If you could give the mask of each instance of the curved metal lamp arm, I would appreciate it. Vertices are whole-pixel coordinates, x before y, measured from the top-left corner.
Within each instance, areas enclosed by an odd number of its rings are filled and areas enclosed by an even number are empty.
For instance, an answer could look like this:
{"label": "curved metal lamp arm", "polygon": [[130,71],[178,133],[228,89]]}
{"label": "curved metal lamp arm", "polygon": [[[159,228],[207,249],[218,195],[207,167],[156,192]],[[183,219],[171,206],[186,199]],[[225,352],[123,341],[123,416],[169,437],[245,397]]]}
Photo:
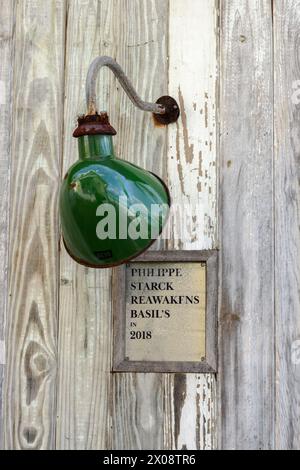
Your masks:
{"label": "curved metal lamp arm", "polygon": [[112,71],[119,81],[124,90],[134,105],[139,108],[139,109],[157,114],[165,114],[165,107],[161,104],[145,102],[140,98],[122,69],[118,63],[113,58],[106,56],[100,56],[95,58],[91,64],[88,71],[86,83],[86,97],[88,110],[88,114],[95,114],[97,109],[96,104],[96,81],[98,73],[103,66],[107,66]]}
{"label": "curved metal lamp arm", "polygon": [[154,103],[146,102],[141,99],[136,92],[131,83],[118,63],[110,57],[106,56],[98,56],[91,64],[88,71],[86,82],[86,96],[88,111],[88,115],[93,115],[97,114],[96,99],[96,81],[99,70],[104,66],[110,68],[119,81],[124,90],[134,105],[144,111],[152,112],[156,122],[160,125],[164,125],[176,122],[180,114],[179,107],[175,99],[169,96],[162,96]]}

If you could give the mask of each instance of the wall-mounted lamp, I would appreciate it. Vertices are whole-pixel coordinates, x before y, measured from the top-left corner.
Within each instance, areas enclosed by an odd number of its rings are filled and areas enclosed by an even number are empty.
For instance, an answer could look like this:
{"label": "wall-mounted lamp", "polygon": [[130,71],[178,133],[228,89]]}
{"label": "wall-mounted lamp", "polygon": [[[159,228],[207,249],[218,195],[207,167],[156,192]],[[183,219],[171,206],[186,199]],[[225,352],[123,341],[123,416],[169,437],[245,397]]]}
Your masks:
{"label": "wall-mounted lamp", "polygon": [[103,56],[95,59],[89,67],[86,84],[86,94],[88,111],[86,115],[78,118],[78,125],[73,134],[78,139],[79,159],[68,171],[63,181],[60,194],[60,212],[63,238],[66,249],[72,258],[79,263],[90,267],[101,268],[119,265],[135,257],[148,248],[161,232],[168,216],[170,201],[169,191],[164,182],[156,175],[116,157],[113,149],[112,136],[116,134],[115,129],[111,126],[106,112],[97,113],[96,98],[96,81],[99,70],[103,66],[109,67],[118,79],[133,104],[142,110],[152,112],[155,120],[161,124],[170,124],[178,119],[180,111],[177,103],[172,97],[164,96],[158,99],[155,104],[142,101],[119,65],[110,57]]}

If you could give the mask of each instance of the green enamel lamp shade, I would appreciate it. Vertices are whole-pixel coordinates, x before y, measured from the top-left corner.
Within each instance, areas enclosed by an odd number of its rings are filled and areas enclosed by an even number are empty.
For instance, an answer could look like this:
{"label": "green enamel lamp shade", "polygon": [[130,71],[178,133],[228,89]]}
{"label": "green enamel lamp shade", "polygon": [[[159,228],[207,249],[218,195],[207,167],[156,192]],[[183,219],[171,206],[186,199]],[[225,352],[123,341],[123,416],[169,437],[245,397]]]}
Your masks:
{"label": "green enamel lamp shade", "polygon": [[157,176],[141,168],[115,156],[111,137],[117,133],[110,125],[106,114],[102,113],[79,118],[78,125],[73,135],[78,138],[79,160],[73,164],[65,176],[60,190],[60,214],[63,238],[66,249],[72,258],[79,263],[90,267],[101,268],[119,265],[137,256],[148,248],[160,234],[166,221],[169,212],[170,200],[169,192],[163,181]]}

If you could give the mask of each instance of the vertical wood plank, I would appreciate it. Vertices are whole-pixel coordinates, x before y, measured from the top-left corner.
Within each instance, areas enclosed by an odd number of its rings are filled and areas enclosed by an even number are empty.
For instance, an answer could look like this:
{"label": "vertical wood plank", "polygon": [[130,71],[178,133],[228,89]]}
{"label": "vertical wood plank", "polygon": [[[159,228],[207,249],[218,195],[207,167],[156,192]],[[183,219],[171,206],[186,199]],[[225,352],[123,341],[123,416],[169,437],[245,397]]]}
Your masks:
{"label": "vertical wood plank", "polygon": [[16,4],[16,24],[13,93],[13,116],[11,189],[9,284],[9,304],[7,320],[7,361],[4,400],[4,419],[5,449],[38,449],[53,448],[56,410],[56,354],[58,278],[58,235],[57,198],[60,175],[62,98],[63,90],[65,2],[61,0],[51,2],[25,0]]}
{"label": "vertical wood plank", "polygon": [[275,171],[274,175],[275,201],[275,266],[276,320],[276,449],[298,450],[300,446],[300,373],[299,355],[300,345],[300,303],[299,290],[300,276],[299,259],[300,251],[299,216],[300,212],[299,167],[300,159],[299,152],[300,136],[299,132],[300,120],[299,116],[300,106],[299,82],[300,78],[299,50],[300,32],[300,0],[276,1],[274,3],[274,54],[275,76],[274,105],[275,131]]}
{"label": "vertical wood plank", "polygon": [[[78,265],[68,256],[61,240],[60,269],[60,283],[59,352],[56,445],[58,449],[103,449],[111,446],[109,410],[110,404],[111,331],[111,306],[110,289],[111,271],[90,269]],[[68,7],[65,82],[65,102],[63,168],[63,175],[78,158],[77,141],[72,136],[77,116],[86,112],[85,95],[85,80],[89,65],[94,58],[101,53],[114,55],[115,47],[112,28],[114,9],[114,2],[109,1],[101,2],[94,0],[71,0]],[[104,101],[107,95],[113,101],[115,95],[110,76],[101,74],[102,83],[99,92],[100,102]]]}
{"label": "vertical wood plank", "polygon": [[[216,166],[217,134],[216,130],[218,38],[217,24],[218,16],[218,3],[210,0],[194,1],[171,0],[170,4],[169,19],[169,94],[178,100],[181,111],[180,119],[176,125],[168,128],[169,141],[168,146],[168,176],[173,205],[177,204],[183,209],[171,220],[170,227],[171,238],[167,248],[184,249],[211,249],[217,247],[217,177]],[[210,449],[216,446],[216,435],[215,431],[216,383],[214,375],[174,375],[170,374],[165,377],[165,414],[164,435],[165,447],[173,449]],[[184,218],[190,210],[190,217],[188,221]],[[186,228],[185,234],[181,228]]]}
{"label": "vertical wood plank", "polygon": [[126,373],[122,374],[118,373],[114,374],[113,403],[113,433],[114,439],[113,444],[115,449],[157,449],[162,448],[162,431],[163,403],[161,379],[159,374]]}
{"label": "vertical wood plank", "polygon": [[273,108],[272,19],[271,0],[234,0],[221,2],[221,94],[220,109],[221,131],[220,156],[221,268],[220,342],[219,349],[220,373],[220,398],[221,408],[220,447],[227,449],[268,449],[274,447],[274,306],[273,177]]}
{"label": "vertical wood plank", "polygon": [[[116,58],[124,67],[137,90],[144,99],[154,101],[161,96],[167,94],[168,84],[167,55],[168,27],[168,0],[126,0],[117,3],[118,9],[115,14],[124,18],[121,25],[118,20],[115,24],[115,35],[118,39],[118,47],[116,51]],[[163,410],[162,392],[163,376],[159,374],[113,374],[114,385],[112,402],[113,416],[113,449],[161,449],[163,445]],[[141,112],[128,104],[128,99],[122,91],[120,99],[120,126],[117,146],[118,154],[123,158],[154,172],[166,180],[166,155],[167,133],[166,128],[155,127],[150,114]],[[158,249],[164,245],[160,239],[152,249]],[[136,19],[132,23],[131,18]],[[127,402],[128,406],[123,405]]]}
{"label": "vertical wood plank", "polygon": [[[5,362],[5,331],[7,300],[7,290],[8,286],[7,279],[8,249],[8,231],[9,209],[9,191],[11,148],[12,100],[13,59],[14,41],[14,17],[15,1],[0,0],[0,7],[1,14],[0,19],[0,54],[1,58],[0,67],[0,146],[1,150],[0,161],[0,291],[2,294],[0,298],[0,423],[3,423],[3,403],[2,399],[3,393],[3,385]],[[3,449],[3,426],[0,424],[0,449]]]}
{"label": "vertical wood plank", "polygon": [[165,447],[169,449],[192,449],[211,450],[215,448],[217,444],[216,423],[216,383],[215,376],[211,374],[200,374],[195,376],[192,374],[170,374],[165,377],[165,405],[164,414],[165,420],[164,425]]}
{"label": "vertical wood plank", "polygon": [[[59,343],[60,353],[57,436],[57,448],[122,448],[130,445],[137,449],[139,445],[146,446],[152,438],[158,443],[161,433],[157,424],[156,404],[161,381],[160,377],[124,376],[114,376],[115,383],[111,385],[111,297],[110,288],[111,274],[110,270],[96,271],[77,266],[62,249],[61,258],[60,333]],[[140,94],[147,99],[152,99],[154,91],[160,96],[167,88],[156,84],[157,68],[161,68],[160,42],[164,40],[160,14],[165,2],[152,1],[136,2],[112,1],[71,1],[68,16],[68,26],[65,121],[64,172],[77,158],[76,141],[70,136],[77,112],[85,112],[84,95],[84,83],[89,64],[96,55],[111,55],[117,59],[132,79]],[[128,99],[110,72],[104,69],[101,73],[97,90],[101,109],[108,109],[112,124],[119,130],[115,142],[117,154],[121,157],[159,172],[161,165],[165,129],[154,130],[151,116],[137,110],[128,103]],[[127,382],[131,383],[132,402],[136,391],[136,402],[141,412],[135,416],[122,407],[127,396]],[[153,426],[136,442],[134,429],[143,426],[146,414],[143,409],[153,414]],[[167,76],[162,70],[162,77],[166,80]],[[132,430],[132,435],[128,434],[128,430]]]}

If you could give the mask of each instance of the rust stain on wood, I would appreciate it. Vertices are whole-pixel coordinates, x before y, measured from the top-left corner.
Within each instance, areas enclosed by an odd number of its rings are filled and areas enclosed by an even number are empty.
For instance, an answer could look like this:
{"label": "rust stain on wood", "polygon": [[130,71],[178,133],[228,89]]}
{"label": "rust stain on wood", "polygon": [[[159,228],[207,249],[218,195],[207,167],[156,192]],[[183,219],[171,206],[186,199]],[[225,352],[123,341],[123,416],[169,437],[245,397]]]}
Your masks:
{"label": "rust stain on wood", "polygon": [[166,125],[162,123],[157,120],[154,114],[152,114],[152,119],[155,127],[160,128],[165,128],[166,126]]}
{"label": "rust stain on wood", "polygon": [[208,103],[209,102],[205,101],[204,110],[205,127],[206,128],[208,128]]}
{"label": "rust stain on wood", "polygon": [[185,195],[184,180],[183,170],[180,157],[180,142],[179,127],[177,123],[176,143],[176,156],[178,173],[180,184],[181,190],[184,195]]}
{"label": "rust stain on wood", "polygon": [[198,171],[199,177],[202,177],[203,175],[202,164],[203,166],[203,154],[201,150],[199,152],[199,164]]}
{"label": "rust stain on wood", "polygon": [[188,129],[187,116],[186,114],[184,101],[182,93],[180,88],[180,86],[178,90],[179,96],[179,102],[181,113],[182,126],[183,136],[184,149],[185,159],[187,163],[192,163],[194,156],[194,146],[193,144],[189,144],[189,138]]}
{"label": "rust stain on wood", "polygon": [[241,321],[240,316],[234,313],[224,313],[221,317],[221,323],[223,324],[230,330],[236,327],[239,322]]}

